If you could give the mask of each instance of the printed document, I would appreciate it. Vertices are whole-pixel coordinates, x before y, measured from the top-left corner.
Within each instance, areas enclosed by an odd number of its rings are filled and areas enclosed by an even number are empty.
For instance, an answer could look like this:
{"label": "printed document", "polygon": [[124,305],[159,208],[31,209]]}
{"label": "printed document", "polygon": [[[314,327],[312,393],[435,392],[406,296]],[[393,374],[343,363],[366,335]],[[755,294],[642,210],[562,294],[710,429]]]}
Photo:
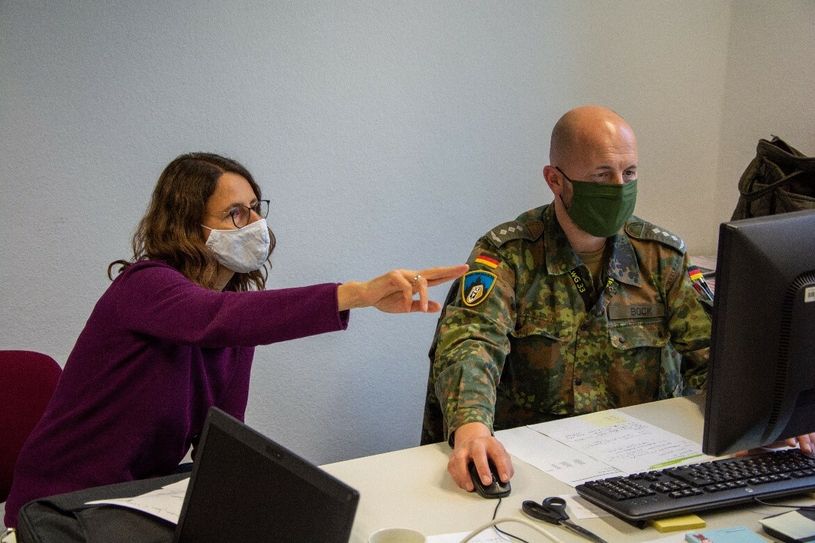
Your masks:
{"label": "printed document", "polygon": [[161,488],[135,497],[103,500],[88,501],[87,504],[101,504],[121,506],[141,511],[155,516],[174,524],[178,523],[187,487],[189,482],[189,477]]}
{"label": "printed document", "polygon": [[585,481],[665,468],[671,466],[714,459],[702,453],[700,444],[650,424],[618,410],[609,410],[547,422],[495,433],[511,454],[568,484],[575,486]]}

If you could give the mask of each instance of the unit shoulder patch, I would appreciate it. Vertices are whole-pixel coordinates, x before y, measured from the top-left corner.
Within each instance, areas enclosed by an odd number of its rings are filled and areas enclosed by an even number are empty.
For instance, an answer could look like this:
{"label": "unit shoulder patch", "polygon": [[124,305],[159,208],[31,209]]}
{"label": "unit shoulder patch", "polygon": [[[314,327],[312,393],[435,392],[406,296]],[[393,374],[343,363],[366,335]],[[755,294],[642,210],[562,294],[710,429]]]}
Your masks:
{"label": "unit shoulder patch", "polygon": [[468,307],[475,307],[485,300],[492,291],[496,280],[496,275],[487,271],[479,270],[466,273],[462,279],[461,284],[461,299],[464,305]]}
{"label": "unit shoulder patch", "polygon": [[535,241],[543,234],[543,223],[539,221],[522,222],[516,221],[510,221],[497,226],[485,235],[485,238],[491,242],[495,247],[499,247],[512,240],[523,239],[530,241]]}
{"label": "unit shoulder patch", "polygon": [[663,228],[646,221],[637,218],[625,225],[625,230],[628,235],[637,239],[657,241],[669,246],[684,254],[686,247],[684,241],[678,236]]}

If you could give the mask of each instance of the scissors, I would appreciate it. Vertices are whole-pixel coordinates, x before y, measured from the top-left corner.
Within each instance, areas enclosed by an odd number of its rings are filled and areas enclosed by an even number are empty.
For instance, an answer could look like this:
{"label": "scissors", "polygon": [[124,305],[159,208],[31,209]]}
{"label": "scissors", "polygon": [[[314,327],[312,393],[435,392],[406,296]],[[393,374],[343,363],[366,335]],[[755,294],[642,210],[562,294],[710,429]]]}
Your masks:
{"label": "scissors", "polygon": [[532,517],[552,524],[559,525],[575,533],[596,543],[607,543],[605,540],[588,530],[572,522],[566,512],[566,502],[563,498],[557,497],[547,497],[540,503],[530,500],[525,500],[522,505],[523,512]]}

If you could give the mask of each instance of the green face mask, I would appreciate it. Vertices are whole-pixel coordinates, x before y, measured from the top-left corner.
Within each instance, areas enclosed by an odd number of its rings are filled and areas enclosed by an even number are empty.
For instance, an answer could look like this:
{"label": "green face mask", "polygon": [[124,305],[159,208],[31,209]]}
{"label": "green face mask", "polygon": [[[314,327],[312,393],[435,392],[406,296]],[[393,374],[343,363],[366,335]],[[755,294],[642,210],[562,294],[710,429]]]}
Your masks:
{"label": "green face mask", "polygon": [[637,179],[624,184],[603,184],[594,182],[570,180],[573,188],[571,205],[567,210],[568,214],[578,227],[591,235],[599,237],[609,237],[617,233],[627,220],[632,216],[636,201],[637,191]]}

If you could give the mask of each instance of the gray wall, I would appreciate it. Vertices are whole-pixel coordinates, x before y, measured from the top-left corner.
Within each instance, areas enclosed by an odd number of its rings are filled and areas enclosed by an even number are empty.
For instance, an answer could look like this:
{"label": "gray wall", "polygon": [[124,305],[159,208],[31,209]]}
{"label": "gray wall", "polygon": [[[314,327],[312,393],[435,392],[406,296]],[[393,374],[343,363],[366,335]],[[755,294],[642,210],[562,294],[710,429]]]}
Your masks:
{"label": "gray wall", "polygon": [[[637,213],[682,234],[695,254],[715,251],[716,225],[733,211],[736,179],[753,154],[757,138],[775,133],[814,153],[812,93],[813,1],[615,1],[205,2],[123,1],[45,2],[0,0],[0,300],[0,347],[44,350],[63,363],[95,302],[109,284],[104,271],[111,260],[129,256],[129,240],[160,171],[175,155],[195,149],[223,153],[246,163],[273,202],[270,222],[279,238],[269,288],[367,278],[395,266],[417,267],[464,261],[478,235],[522,211],[552,200],[539,172],[547,162],[550,126],[568,108],[587,102],[609,104],[629,120],[640,137],[641,189]],[[418,445],[429,345],[437,318],[425,315],[393,316],[357,309],[348,331],[258,348],[247,422],[319,463]]]}
{"label": "gray wall", "polygon": [[722,109],[722,115],[718,174],[711,184],[716,187],[716,222],[728,220],[739,196],[733,186],[740,174],[755,155],[758,138],[770,139],[775,134],[809,156],[815,156],[815,0],[769,2],[737,0],[733,3],[725,84],[725,99]]}

